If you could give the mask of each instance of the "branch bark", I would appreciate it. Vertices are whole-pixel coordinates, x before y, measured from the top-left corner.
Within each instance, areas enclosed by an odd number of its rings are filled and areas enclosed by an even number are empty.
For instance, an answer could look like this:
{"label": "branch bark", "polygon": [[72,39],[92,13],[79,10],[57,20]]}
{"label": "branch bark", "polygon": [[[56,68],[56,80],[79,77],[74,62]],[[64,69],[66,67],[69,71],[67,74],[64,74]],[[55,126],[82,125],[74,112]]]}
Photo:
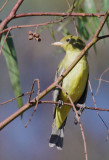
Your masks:
{"label": "branch bark", "polygon": [[13,8],[9,14],[0,24],[0,30],[1,32],[4,28],[9,22],[9,21],[13,19],[18,9],[23,1],[24,0],[18,0],[16,4],[15,4]]}
{"label": "branch bark", "polygon": [[[33,16],[60,16],[65,17],[63,16],[68,16],[69,13],[65,13],[55,12],[34,12],[32,13],[23,13],[15,15],[14,18],[19,18]],[[83,16],[92,17],[96,17],[101,18],[99,17],[105,16],[105,13],[74,13],[74,12],[69,15],[71,16],[81,16],[85,17]]]}

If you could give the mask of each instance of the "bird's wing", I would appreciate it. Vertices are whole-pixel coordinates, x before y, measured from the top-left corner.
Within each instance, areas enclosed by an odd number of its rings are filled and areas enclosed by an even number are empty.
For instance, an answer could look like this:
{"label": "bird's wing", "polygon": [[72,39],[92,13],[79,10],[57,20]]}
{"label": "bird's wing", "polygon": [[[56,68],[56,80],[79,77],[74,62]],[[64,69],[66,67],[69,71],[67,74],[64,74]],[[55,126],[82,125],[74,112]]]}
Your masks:
{"label": "bird's wing", "polygon": [[78,101],[76,103],[80,104],[84,104],[87,96],[88,87],[88,83],[89,75],[88,76],[86,86],[84,91],[82,95]]}
{"label": "bird's wing", "polygon": [[[61,90],[60,88],[56,87],[53,92],[53,101],[55,102],[59,100],[59,97]],[[55,76],[55,81],[56,81],[58,77],[62,75],[62,74],[65,70],[65,68],[63,67],[61,67],[57,69]],[[62,86],[62,81],[58,84],[61,86]],[[55,104],[55,106],[56,106],[56,105]]]}

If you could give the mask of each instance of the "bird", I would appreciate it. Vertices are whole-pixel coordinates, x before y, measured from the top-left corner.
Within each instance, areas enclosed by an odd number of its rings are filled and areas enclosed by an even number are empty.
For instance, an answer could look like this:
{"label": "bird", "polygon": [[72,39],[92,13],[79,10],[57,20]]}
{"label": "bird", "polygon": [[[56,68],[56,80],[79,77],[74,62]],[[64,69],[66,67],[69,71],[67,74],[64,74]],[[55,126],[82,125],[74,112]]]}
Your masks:
{"label": "bird", "polygon": [[[87,59],[87,53],[85,53],[85,54],[74,67],[67,75],[67,76],[63,78],[63,80],[59,83],[66,92],[68,93],[72,100],[75,105],[79,104],[81,106],[77,111],[78,116],[80,117],[85,107],[85,102],[87,94],[88,83],[89,73],[89,67]],[[53,115],[54,121],[52,127],[52,131],[51,136],[49,140],[49,147],[53,147],[56,146],[58,150],[62,150],[63,144],[64,134],[64,130],[68,114],[70,111],[72,107],[70,106],[64,105],[64,102],[68,103],[69,101],[68,97],[65,92],[58,87],[55,87],[54,91],[53,89],[53,101],[56,102],[58,101],[58,104],[55,104],[54,107],[54,117]],[[83,41],[80,37],[71,35],[67,35],[58,42],[56,42],[52,43],[52,45],[61,47],[65,51],[65,55],[63,59],[61,61],[57,69],[55,76],[55,81],[56,81],[58,77],[62,75],[64,71],[68,68],[81,52],[84,48],[85,47],[85,43]],[[78,121],[75,115],[74,122],[76,125],[78,122]]]}

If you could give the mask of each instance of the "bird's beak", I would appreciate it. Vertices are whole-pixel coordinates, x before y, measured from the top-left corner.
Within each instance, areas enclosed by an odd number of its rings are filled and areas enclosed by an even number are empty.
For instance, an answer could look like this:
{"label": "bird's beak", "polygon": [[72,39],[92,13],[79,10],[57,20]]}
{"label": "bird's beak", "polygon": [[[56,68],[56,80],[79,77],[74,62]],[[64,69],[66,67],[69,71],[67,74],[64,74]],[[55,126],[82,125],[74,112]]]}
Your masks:
{"label": "bird's beak", "polygon": [[60,46],[60,47],[64,44],[61,42],[55,42],[50,45],[59,46]]}

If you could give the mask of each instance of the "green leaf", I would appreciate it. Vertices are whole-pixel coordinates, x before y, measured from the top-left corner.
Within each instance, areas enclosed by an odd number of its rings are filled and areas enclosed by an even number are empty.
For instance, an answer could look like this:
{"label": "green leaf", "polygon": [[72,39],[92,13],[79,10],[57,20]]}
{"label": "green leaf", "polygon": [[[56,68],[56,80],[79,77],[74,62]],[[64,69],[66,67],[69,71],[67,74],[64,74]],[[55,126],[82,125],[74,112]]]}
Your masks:
{"label": "green leaf", "polygon": [[107,26],[109,30],[109,18],[108,16],[106,23],[107,21]]}
{"label": "green leaf", "polygon": [[52,37],[54,41],[56,41],[55,34],[55,30],[54,32],[53,28],[50,29],[51,37]]}
{"label": "green leaf", "polygon": [[[17,58],[14,46],[12,37],[10,33],[9,34],[4,44],[2,51],[4,56],[6,60],[7,65],[9,73],[10,79],[14,93],[16,97],[21,95],[20,81],[19,76],[18,65]],[[23,106],[22,98],[21,97],[17,99],[17,103],[18,107],[19,108]],[[2,35],[1,42],[1,47],[3,43],[6,35],[6,33],[5,31]]]}
{"label": "green leaf", "polygon": [[96,54],[97,56],[97,49],[95,44],[94,43],[93,47]]}
{"label": "green leaf", "polygon": [[81,9],[82,5],[82,4],[84,0],[79,0],[75,2],[75,10],[78,11]]}
{"label": "green leaf", "polygon": [[80,35],[84,37],[84,39],[88,40],[90,35],[89,34],[89,33],[86,27],[86,24],[85,24],[87,21],[85,17],[80,17],[82,18],[78,18],[78,30],[80,34]]}
{"label": "green leaf", "polygon": [[56,41],[55,34],[55,32],[53,28],[53,24],[49,25],[48,24],[47,29],[48,29],[50,33],[52,38],[53,38],[54,41]]}
{"label": "green leaf", "polygon": [[87,40],[89,39],[89,33],[86,27],[83,27],[82,31],[83,33],[84,38]]}
{"label": "green leaf", "polygon": [[105,13],[108,9],[109,5],[109,0],[103,0],[104,6],[103,4],[104,8],[103,9]]}
{"label": "green leaf", "polygon": [[[109,6],[109,0],[104,0],[103,3],[104,3],[103,6],[104,6],[103,11],[106,12],[108,10]],[[107,22],[107,27],[109,30],[109,18],[107,18],[106,24]]]}
{"label": "green leaf", "polygon": [[85,0],[84,3],[84,7],[86,12],[89,13],[95,13],[96,11],[95,4],[93,0]]}
{"label": "green leaf", "polygon": [[[95,17],[91,17],[87,23],[88,27],[90,30],[92,34],[92,37],[95,33],[97,27],[98,29],[98,27],[100,23],[99,19]],[[85,12],[90,13],[96,13],[96,9],[94,0],[85,0],[84,2],[84,6]],[[103,31],[101,31],[100,34],[101,37],[103,35]]]}

